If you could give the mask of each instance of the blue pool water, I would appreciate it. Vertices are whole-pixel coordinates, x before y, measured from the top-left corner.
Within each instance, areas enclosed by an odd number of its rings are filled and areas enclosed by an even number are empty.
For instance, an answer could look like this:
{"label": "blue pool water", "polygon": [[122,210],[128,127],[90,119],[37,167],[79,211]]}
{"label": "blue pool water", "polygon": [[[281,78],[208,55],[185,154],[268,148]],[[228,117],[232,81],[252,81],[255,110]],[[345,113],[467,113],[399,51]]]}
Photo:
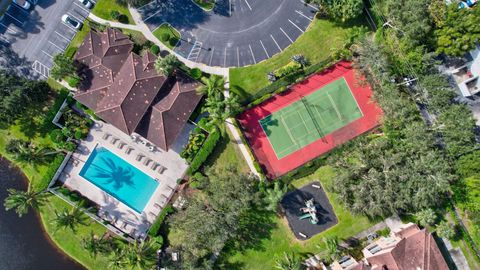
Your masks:
{"label": "blue pool water", "polygon": [[101,189],[125,204],[139,213],[141,213],[150,199],[153,193],[157,189],[159,183],[138,169],[108,150],[102,147],[96,147],[81,170],[80,175]]}

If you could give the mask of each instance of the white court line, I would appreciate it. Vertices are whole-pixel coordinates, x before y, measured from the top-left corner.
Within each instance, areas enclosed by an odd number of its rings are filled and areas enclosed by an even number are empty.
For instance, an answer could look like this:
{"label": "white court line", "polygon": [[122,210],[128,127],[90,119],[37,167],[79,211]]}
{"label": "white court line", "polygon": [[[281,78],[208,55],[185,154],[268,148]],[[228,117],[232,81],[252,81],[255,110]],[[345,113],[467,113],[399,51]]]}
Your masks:
{"label": "white court line", "polygon": [[144,21],[144,22],[148,20],[156,15],[162,11],[163,10],[159,10],[153,14],[142,21]]}
{"label": "white court line", "polygon": [[212,61],[215,48],[213,46],[212,49],[211,54],[209,62],[209,66],[211,66],[211,63]]}
{"label": "white court line", "polygon": [[89,14],[90,12],[90,11],[86,9],[86,8],[81,5],[77,4],[77,2],[72,2],[81,9]]}
{"label": "white court line", "polygon": [[225,47],[224,54],[224,68],[226,65],[226,59],[227,53],[226,55],[227,47]]}
{"label": "white court line", "polygon": [[41,51],[48,56],[53,59],[53,56],[43,50]]}
{"label": "white court line", "polygon": [[309,4],[302,0],[299,1],[302,2],[302,3],[307,5],[314,9],[314,10],[318,11],[320,10],[316,7],[310,4]]}
{"label": "white court line", "polygon": [[313,19],[309,17],[304,14],[303,13],[303,12],[296,10],[294,11],[301,16],[302,16],[309,20],[309,21],[313,21]]}
{"label": "white court line", "polygon": [[260,42],[268,58],[270,58],[270,57],[262,41],[260,39]]}
{"label": "white court line", "polygon": [[7,12],[5,12],[5,15],[7,15],[13,19],[15,20],[22,25],[24,25],[24,22],[21,22],[21,21],[17,19],[12,15]]}
{"label": "white court line", "polygon": [[54,46],[59,49],[63,52],[65,50],[63,49],[54,43],[49,40],[48,42]]}
{"label": "white court line", "polygon": [[303,30],[293,22],[289,19],[287,20],[299,30],[303,33],[304,33],[304,30]]}
{"label": "white court line", "polygon": [[237,50],[237,66],[240,67],[240,63],[239,59],[240,57],[239,53],[239,49],[238,46],[236,52]]}
{"label": "white court line", "polygon": [[251,11],[252,9],[248,1],[246,0],[244,0],[249,8]]}
{"label": "white court line", "polygon": [[293,42],[293,41],[284,30],[280,27],[280,29],[284,34],[290,41],[292,44]]}
{"label": "white court line", "polygon": [[253,53],[253,51],[250,45],[249,43],[249,45],[250,51],[252,56],[255,63],[256,64],[257,63],[255,57]]}
{"label": "white court line", "polygon": [[273,35],[270,34],[270,36],[278,48],[280,52],[282,51],[281,47],[279,45],[275,39],[274,39]]}
{"label": "white court line", "polygon": [[69,39],[56,31],[55,32],[55,33],[69,42],[72,40],[70,39]]}

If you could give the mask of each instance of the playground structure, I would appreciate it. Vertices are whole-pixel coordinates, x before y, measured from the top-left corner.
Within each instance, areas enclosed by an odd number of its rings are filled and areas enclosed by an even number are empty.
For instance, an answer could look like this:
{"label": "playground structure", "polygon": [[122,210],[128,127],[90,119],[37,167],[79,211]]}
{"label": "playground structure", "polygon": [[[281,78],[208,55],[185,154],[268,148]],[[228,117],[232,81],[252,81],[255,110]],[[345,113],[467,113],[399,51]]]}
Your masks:
{"label": "playground structure", "polygon": [[317,224],[319,220],[318,221],[316,206],[315,208],[314,200],[312,197],[310,200],[306,200],[305,203],[305,207],[300,208],[300,211],[303,213],[300,217],[299,215],[299,220],[303,220],[309,218],[311,224]]}

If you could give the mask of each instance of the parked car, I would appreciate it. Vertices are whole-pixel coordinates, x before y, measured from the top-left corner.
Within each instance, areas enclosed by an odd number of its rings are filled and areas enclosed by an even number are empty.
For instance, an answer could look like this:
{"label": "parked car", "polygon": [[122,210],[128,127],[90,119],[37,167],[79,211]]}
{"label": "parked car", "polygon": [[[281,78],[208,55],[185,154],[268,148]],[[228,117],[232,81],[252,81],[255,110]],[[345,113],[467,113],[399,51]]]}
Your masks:
{"label": "parked car", "polygon": [[32,4],[28,1],[24,0],[13,0],[14,3],[22,8],[26,10],[30,9],[31,5]]}
{"label": "parked car", "polygon": [[74,18],[66,14],[61,17],[63,18],[61,18],[64,23],[78,30],[79,29],[82,27],[82,23],[78,21]]}
{"label": "parked car", "polygon": [[93,3],[91,1],[87,0],[78,0],[82,5],[88,9],[91,9],[93,7]]}

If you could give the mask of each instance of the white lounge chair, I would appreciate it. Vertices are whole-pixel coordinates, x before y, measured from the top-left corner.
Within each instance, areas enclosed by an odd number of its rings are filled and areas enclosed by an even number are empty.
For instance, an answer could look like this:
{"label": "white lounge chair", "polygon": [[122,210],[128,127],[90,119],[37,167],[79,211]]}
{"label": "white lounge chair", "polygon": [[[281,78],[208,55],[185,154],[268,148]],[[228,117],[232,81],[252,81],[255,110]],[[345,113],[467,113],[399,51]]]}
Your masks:
{"label": "white lounge chair", "polygon": [[139,154],[138,154],[136,158],[137,161],[141,161],[141,160],[144,156],[145,155]]}
{"label": "white lounge chair", "polygon": [[148,158],[148,159],[145,160],[143,164],[146,166],[147,166],[151,163],[149,162],[152,162],[152,160]]}
{"label": "white lounge chair", "polygon": [[123,148],[126,144],[127,143],[121,142],[117,145],[118,150],[119,149],[123,149]]}
{"label": "white lounge chair", "polygon": [[105,140],[107,140],[111,135],[112,134],[106,133],[105,133],[102,138]]}
{"label": "white lounge chair", "polygon": [[135,150],[131,147],[128,147],[125,152],[128,156],[131,152],[131,151]]}
{"label": "white lounge chair", "polygon": [[158,167],[159,165],[160,167],[160,164],[155,162],[155,163],[152,164],[151,168],[154,172]]}
{"label": "white lounge chair", "polygon": [[158,169],[158,171],[161,175],[165,170],[166,168],[165,167],[160,165]]}
{"label": "white lounge chair", "polygon": [[120,139],[113,137],[110,142],[112,144],[114,144]]}

